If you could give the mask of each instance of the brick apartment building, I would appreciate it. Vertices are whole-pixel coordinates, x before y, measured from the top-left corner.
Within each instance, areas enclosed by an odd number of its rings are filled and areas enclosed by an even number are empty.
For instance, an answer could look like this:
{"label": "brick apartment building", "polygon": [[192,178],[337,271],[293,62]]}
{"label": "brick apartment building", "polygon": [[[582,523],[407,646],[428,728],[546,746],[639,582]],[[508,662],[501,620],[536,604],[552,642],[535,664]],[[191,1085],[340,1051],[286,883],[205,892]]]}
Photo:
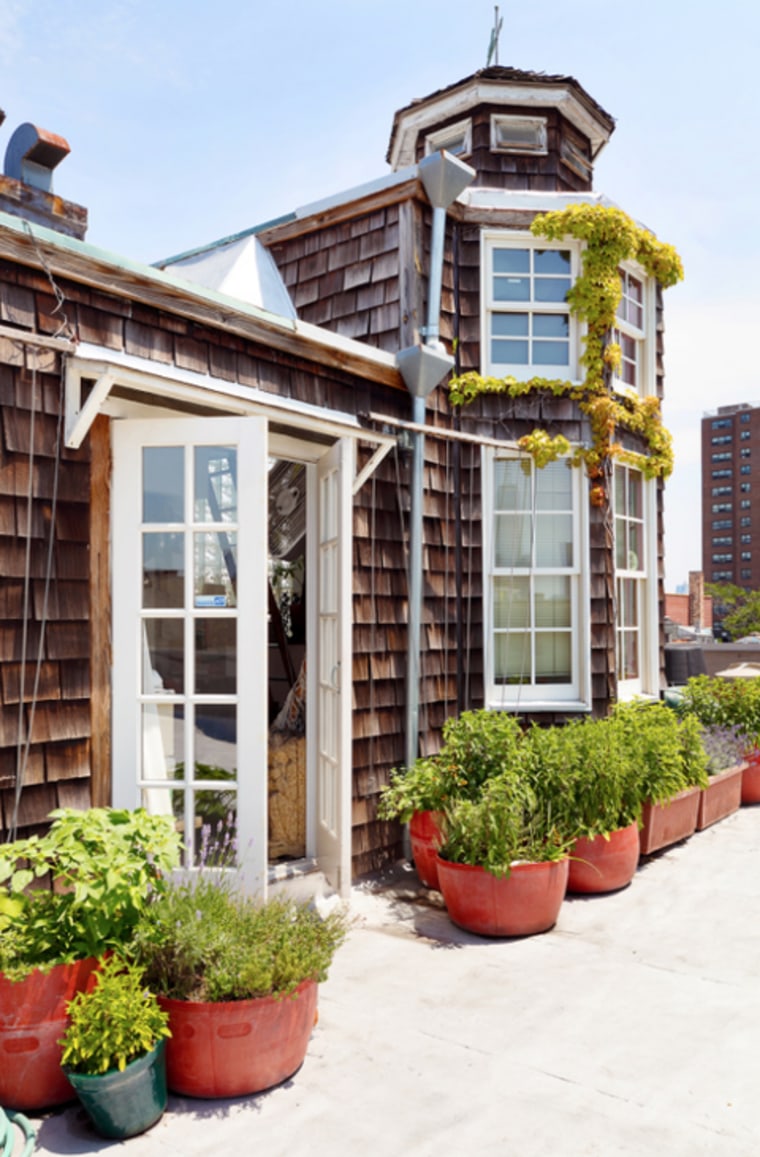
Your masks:
{"label": "brick apartment building", "polygon": [[728,582],[749,589],[760,588],[760,512],[756,509],[760,490],[760,405],[744,403],[720,407],[704,416],[702,422],[702,544],[703,570],[706,582]]}

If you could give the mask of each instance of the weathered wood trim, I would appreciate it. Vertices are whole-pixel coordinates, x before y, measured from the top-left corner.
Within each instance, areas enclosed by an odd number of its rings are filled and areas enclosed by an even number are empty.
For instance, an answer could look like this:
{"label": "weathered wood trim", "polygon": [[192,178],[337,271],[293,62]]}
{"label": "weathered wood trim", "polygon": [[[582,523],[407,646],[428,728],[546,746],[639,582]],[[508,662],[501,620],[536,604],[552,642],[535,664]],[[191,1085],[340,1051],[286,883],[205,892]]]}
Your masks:
{"label": "weathered wood trim", "polygon": [[359,198],[328,207],[323,210],[292,219],[257,233],[258,238],[267,248],[296,238],[304,234],[311,234],[318,230],[406,201],[412,197],[427,202],[421,182],[416,176],[407,181]]}
{"label": "weathered wood trim", "polygon": [[110,511],[111,469],[110,420],[103,416],[97,416],[90,431],[91,468],[90,483],[90,645],[91,689],[90,698],[91,734],[92,802],[94,806],[107,806],[111,801],[111,599],[110,576]]}
{"label": "weathered wood trim", "polygon": [[154,279],[116,261],[109,262],[95,252],[78,253],[35,236],[33,240],[4,228],[0,234],[0,256],[41,268],[41,253],[54,275],[71,278],[75,282],[112,293],[119,293],[131,300],[221,329],[226,332],[265,344],[271,348],[322,365],[343,370],[366,380],[405,389],[400,375],[388,355],[300,321],[282,319],[230,298],[194,295],[190,289],[173,284],[169,276],[164,279],[157,271]]}

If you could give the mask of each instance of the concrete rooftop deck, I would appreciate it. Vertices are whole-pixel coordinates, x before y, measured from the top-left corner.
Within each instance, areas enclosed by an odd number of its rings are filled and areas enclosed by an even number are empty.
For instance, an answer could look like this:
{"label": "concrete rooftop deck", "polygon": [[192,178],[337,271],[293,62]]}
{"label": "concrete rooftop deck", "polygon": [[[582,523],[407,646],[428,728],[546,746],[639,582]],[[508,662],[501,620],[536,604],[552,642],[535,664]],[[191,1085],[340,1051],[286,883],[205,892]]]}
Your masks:
{"label": "concrete rooftop deck", "polygon": [[485,941],[455,929],[409,868],[354,890],[351,903],[357,922],[320,993],[320,1015],[303,1068],[288,1083],[257,1097],[215,1102],[170,1097],[168,1113],[149,1133],[119,1144],[98,1139],[77,1106],[36,1121],[39,1154],[89,1154],[116,1147],[135,1157],[254,1153],[270,1157],[507,1155],[523,1157],[644,1157],[754,1157],[760,1150],[760,808],[747,808],[642,865],[630,888],[611,896],[566,900],[554,931],[524,940]]}

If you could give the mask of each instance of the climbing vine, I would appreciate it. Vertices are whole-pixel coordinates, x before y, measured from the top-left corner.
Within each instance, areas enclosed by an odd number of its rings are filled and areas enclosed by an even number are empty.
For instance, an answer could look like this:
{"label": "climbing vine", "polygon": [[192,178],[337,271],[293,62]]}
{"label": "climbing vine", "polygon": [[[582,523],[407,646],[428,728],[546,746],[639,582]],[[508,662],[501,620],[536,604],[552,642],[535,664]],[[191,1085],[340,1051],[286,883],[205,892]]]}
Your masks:
{"label": "climbing vine", "polygon": [[[646,478],[669,477],[673,467],[672,437],[662,424],[659,399],[655,396],[643,397],[612,389],[612,375],[621,363],[620,345],[611,339],[623,290],[618,269],[623,262],[634,260],[665,289],[683,278],[682,262],[674,248],[657,240],[620,209],[593,204],[575,204],[565,209],[538,215],[530,228],[535,236],[557,241],[569,236],[586,243],[582,253],[582,271],[566,296],[571,312],[587,325],[580,362],[586,374],[582,383],[536,377],[521,382],[513,377],[493,378],[472,371],[454,377],[450,384],[450,401],[463,406],[482,394],[505,394],[513,399],[539,390],[574,399],[590,420],[591,444],[577,447],[570,458],[574,464],[584,466],[591,481],[590,502],[602,506],[607,499],[604,487],[605,465],[614,459],[640,469]],[[569,442],[561,435],[553,437],[538,428],[517,443],[540,467],[569,453]],[[624,449],[617,437],[619,427],[639,435],[649,447],[646,455]]]}

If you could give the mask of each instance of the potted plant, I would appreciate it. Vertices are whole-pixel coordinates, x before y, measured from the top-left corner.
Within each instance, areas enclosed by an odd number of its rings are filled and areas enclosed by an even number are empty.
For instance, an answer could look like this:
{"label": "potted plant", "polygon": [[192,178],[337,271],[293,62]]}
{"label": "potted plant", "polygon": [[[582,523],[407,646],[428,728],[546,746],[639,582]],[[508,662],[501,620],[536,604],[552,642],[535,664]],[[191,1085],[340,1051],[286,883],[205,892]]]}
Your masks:
{"label": "potted plant", "polygon": [[639,860],[639,839],[638,820],[641,813],[641,798],[635,770],[618,720],[607,717],[569,723],[560,728],[532,728],[527,737],[535,770],[537,789],[545,792],[552,786],[555,810],[562,807],[567,828],[577,830],[569,861],[568,891],[590,894],[605,893],[627,886],[634,876]]}
{"label": "potted plant", "polygon": [[420,879],[427,887],[438,888],[437,852],[443,839],[444,812],[449,805],[460,799],[477,800],[484,782],[519,763],[522,732],[518,718],[508,713],[479,710],[462,713],[459,717],[447,720],[443,727],[441,751],[436,756],[419,758],[410,769],[392,772],[390,784],[383,791],[378,811],[382,819],[396,819],[409,824],[413,859]]}
{"label": "potted plant", "polygon": [[707,728],[729,728],[735,731],[742,744],[741,761],[745,764],[742,775],[741,802],[745,804],[760,803],[760,682],[756,679],[730,679],[697,675],[688,681],[678,701],[677,710],[681,716],[693,715]]}
{"label": "potted plant", "polygon": [[165,1038],[169,1036],[168,1014],[161,1009],[155,996],[145,986],[141,969],[115,955],[101,961],[99,970],[93,974],[86,990],[77,993],[68,1005],[70,1021],[61,1041],[64,1070],[97,1131],[106,1138],[124,1139],[146,1131],[161,1118],[167,1106],[165,1055]]}
{"label": "potted plant", "polygon": [[261,1091],[288,1079],[302,1064],[315,1020],[318,983],[325,978],[334,953],[346,934],[346,917],[340,909],[322,919],[312,907],[278,898],[263,903],[234,891],[225,876],[200,873],[194,880],[174,883],[147,908],[133,937],[134,958],[145,970],[146,981],[168,1014],[171,1037],[167,1044],[167,1079],[170,1090],[190,1096],[214,1098],[245,1095]]}
{"label": "potted plant", "polygon": [[688,714],[682,718],[662,703],[635,701],[614,707],[613,715],[622,729],[622,736],[634,764],[642,807],[640,838],[641,854],[647,854],[688,837],[695,831],[701,789],[707,786],[707,757],[702,744],[700,726],[696,717]]}
{"label": "potted plant", "polygon": [[701,830],[726,817],[739,809],[742,799],[743,774],[747,766],[744,762],[745,740],[736,727],[715,724],[702,727],[702,742],[708,757],[708,786],[701,791],[697,821],[697,830]]}
{"label": "potted plant", "polygon": [[36,1110],[71,1100],[74,1092],[60,1066],[61,1050],[59,1041],[67,1022],[66,1003],[86,984],[100,954],[125,944],[150,896],[163,886],[163,872],[177,865],[179,844],[172,818],[111,809],[61,810],[51,813],[52,824],[45,834],[21,839],[0,848],[0,1103],[23,1110]]}
{"label": "potted plant", "polygon": [[553,813],[550,803],[538,796],[528,778],[513,769],[486,781],[478,800],[456,800],[446,811],[445,838],[438,855],[439,883],[451,920],[469,931],[488,936],[523,936],[545,931],[555,924],[566,889],[568,874],[568,852],[573,837]]}

